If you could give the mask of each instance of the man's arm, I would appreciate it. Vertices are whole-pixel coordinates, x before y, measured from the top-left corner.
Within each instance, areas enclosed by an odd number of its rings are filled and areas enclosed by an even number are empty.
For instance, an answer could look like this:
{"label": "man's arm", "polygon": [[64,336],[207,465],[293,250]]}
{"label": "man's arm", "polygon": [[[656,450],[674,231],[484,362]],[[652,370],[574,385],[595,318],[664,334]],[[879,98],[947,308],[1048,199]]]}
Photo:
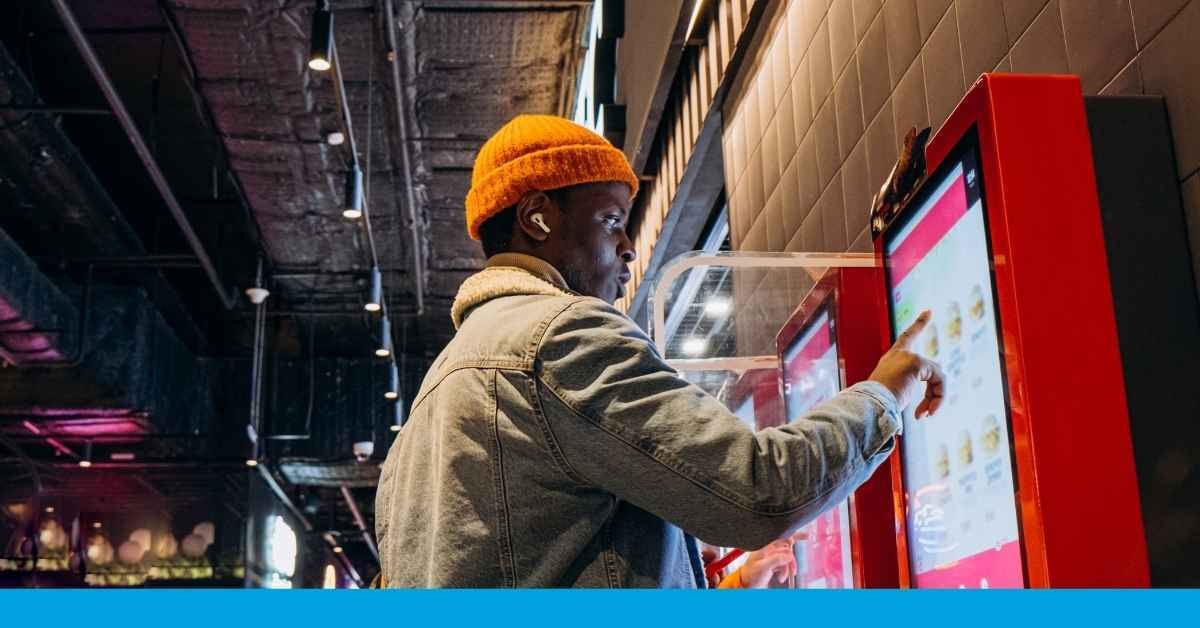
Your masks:
{"label": "man's arm", "polygon": [[603,488],[709,542],[719,545],[758,548],[792,531],[842,499],[864,481],[887,456],[900,425],[898,403],[890,389],[874,381],[857,384],[790,425],[752,432],[715,399],[683,380],[663,361],[648,339],[628,318],[603,302],[588,299],[571,306],[550,323],[539,350],[539,393],[542,413],[564,463],[579,480]]}

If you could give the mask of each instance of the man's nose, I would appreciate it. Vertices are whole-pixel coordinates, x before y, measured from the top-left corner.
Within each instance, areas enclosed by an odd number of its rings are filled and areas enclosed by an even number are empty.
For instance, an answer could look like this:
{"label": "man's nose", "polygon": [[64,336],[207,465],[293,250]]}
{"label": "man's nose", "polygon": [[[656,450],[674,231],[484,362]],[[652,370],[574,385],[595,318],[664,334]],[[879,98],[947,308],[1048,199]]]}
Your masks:
{"label": "man's nose", "polygon": [[618,252],[619,256],[627,263],[631,263],[636,259],[637,255],[631,240],[628,235],[628,233],[623,231],[621,241],[619,245]]}

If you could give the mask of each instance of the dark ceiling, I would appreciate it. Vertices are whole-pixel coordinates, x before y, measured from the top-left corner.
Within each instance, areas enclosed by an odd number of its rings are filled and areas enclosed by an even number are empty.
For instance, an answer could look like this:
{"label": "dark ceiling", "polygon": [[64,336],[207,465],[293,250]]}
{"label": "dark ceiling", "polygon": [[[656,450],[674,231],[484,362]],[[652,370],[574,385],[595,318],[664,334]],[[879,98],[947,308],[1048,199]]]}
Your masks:
{"label": "dark ceiling", "polygon": [[[283,439],[266,455],[285,492],[325,529],[351,529],[354,521],[337,486],[351,486],[370,520],[372,474],[354,471],[345,444],[368,437],[376,441],[376,461],[387,452],[389,412],[371,405],[379,389],[370,375],[362,386],[348,385],[369,362],[378,327],[364,309],[373,245],[383,276],[406,391],[413,392],[425,367],[454,332],[447,311],[461,281],[484,263],[480,248],[466,236],[463,208],[474,153],[490,133],[518,113],[567,113],[573,92],[590,1],[333,0],[334,32],[357,156],[366,174],[370,230],[340,214],[352,142],[333,147],[325,137],[342,128],[336,82],[307,67],[313,0],[70,0],[66,2],[183,212],[175,217],[50,1],[14,0],[0,25],[0,257],[13,260],[12,286],[0,286],[0,356],[13,366],[0,381],[0,474],[0,501],[28,497],[40,468],[43,499],[86,513],[140,508],[180,519],[216,509],[233,516],[246,514],[245,430],[255,312],[241,291],[254,284],[260,261],[271,296],[267,304],[268,409],[276,413],[265,429],[323,437],[312,447]],[[106,464],[86,477],[75,463],[85,445],[99,457],[117,449],[135,452],[139,464]],[[47,357],[46,363],[22,364],[21,355]],[[45,437],[57,434],[66,454]]]}

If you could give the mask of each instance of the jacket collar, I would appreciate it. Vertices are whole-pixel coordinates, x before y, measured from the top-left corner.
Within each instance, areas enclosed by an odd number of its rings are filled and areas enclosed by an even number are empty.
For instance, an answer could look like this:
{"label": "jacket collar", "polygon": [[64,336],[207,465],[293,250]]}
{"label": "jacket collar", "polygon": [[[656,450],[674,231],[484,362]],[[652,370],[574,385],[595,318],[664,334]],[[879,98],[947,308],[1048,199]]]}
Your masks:
{"label": "jacket collar", "polygon": [[561,274],[553,265],[535,256],[519,253],[508,252],[495,255],[487,261],[485,268],[506,267],[518,268],[527,272],[542,280],[547,282],[564,291],[570,292],[570,289]]}
{"label": "jacket collar", "polygon": [[526,295],[571,296],[576,294],[568,288],[562,276],[553,266],[537,257],[518,253],[501,253],[489,259],[484,270],[468,278],[463,282],[451,308],[451,317],[456,329],[460,326],[471,309],[489,300],[505,296]]}

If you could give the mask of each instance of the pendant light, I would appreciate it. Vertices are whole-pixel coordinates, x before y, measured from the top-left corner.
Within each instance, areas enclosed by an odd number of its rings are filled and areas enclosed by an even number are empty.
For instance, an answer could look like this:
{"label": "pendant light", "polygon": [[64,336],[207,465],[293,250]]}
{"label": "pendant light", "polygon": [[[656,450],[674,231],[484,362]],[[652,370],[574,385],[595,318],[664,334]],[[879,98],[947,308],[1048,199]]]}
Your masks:
{"label": "pendant light", "polygon": [[369,297],[363,308],[369,312],[379,312],[382,308],[383,299],[382,280],[381,272],[378,266],[373,266],[371,270],[370,279],[370,290]]}
{"label": "pendant light", "polygon": [[385,312],[380,321],[380,342],[378,346],[375,350],[375,355],[380,358],[389,358],[392,354],[392,343],[390,322]]}
{"label": "pendant light", "polygon": [[363,213],[363,172],[357,163],[353,163],[347,173],[344,203],[342,214],[346,219],[356,220],[362,217]]}
{"label": "pendant light", "polygon": [[308,65],[312,70],[324,72],[330,70],[332,66],[333,44],[333,16],[330,10],[327,0],[318,0],[312,21],[311,44]]}

